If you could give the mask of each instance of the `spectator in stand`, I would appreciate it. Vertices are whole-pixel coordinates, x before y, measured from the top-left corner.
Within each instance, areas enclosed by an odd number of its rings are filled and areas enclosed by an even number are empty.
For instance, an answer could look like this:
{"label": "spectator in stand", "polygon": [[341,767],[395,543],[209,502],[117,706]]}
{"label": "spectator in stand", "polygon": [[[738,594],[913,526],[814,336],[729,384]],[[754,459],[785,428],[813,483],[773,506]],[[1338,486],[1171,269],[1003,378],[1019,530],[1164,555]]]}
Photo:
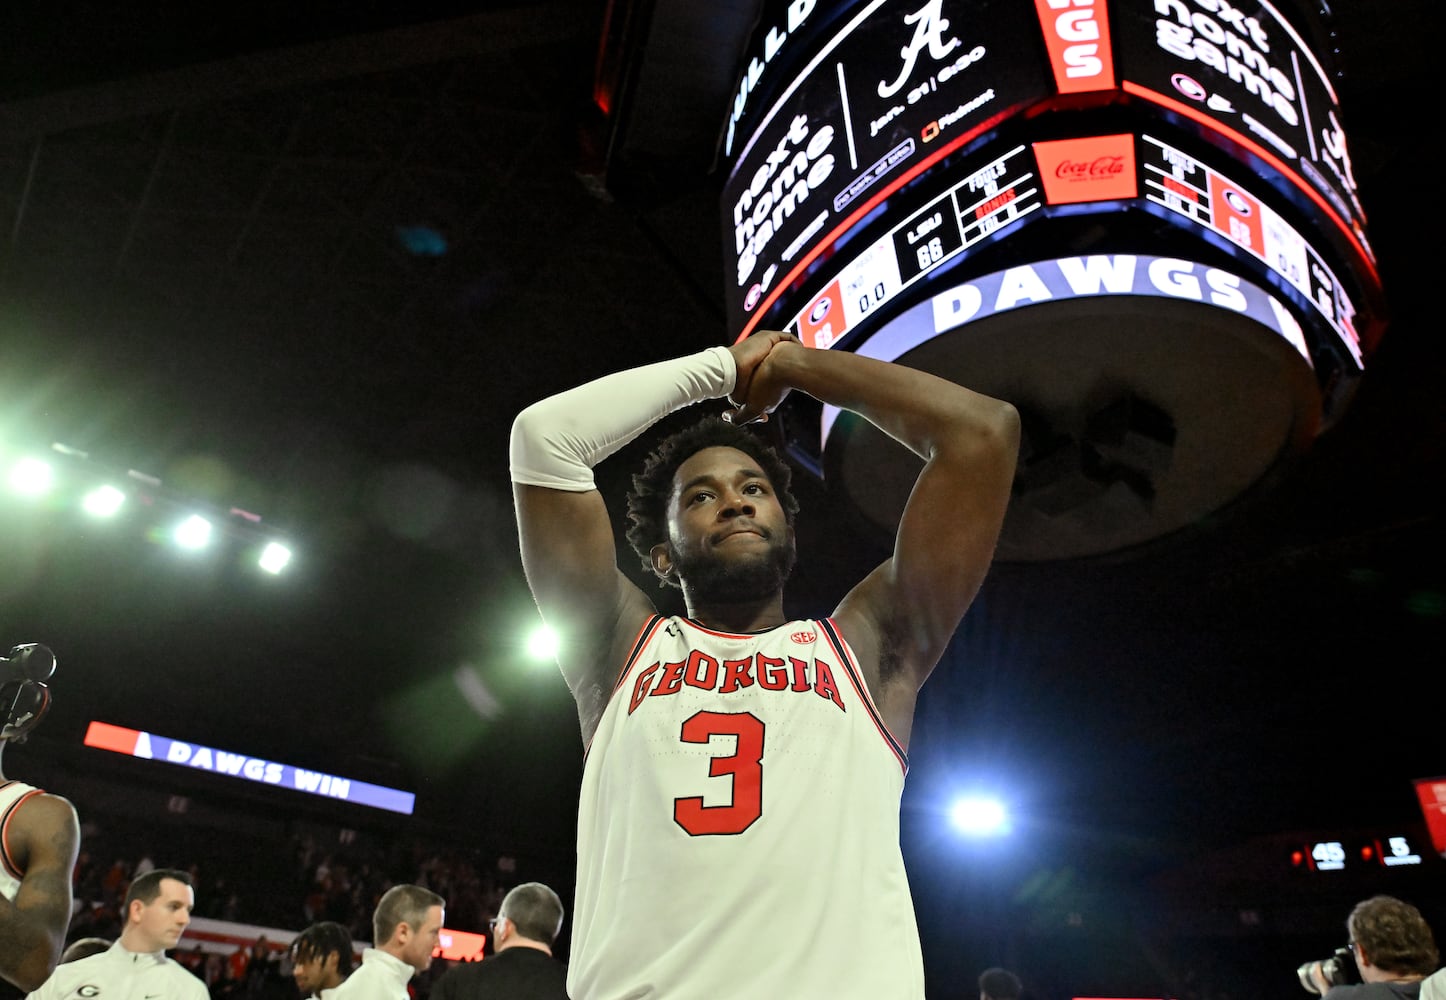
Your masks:
{"label": "spectator in stand", "polygon": [[250,959],[250,953],[248,948],[239,944],[227,959],[227,979],[238,984],[244,984],[246,980],[247,969]]}
{"label": "spectator in stand", "polygon": [[563,903],[552,889],[542,883],[530,882],[515,887],[504,898],[497,917],[492,922],[494,956],[481,962],[455,966],[442,976],[430,994],[430,1000],[569,1000],[566,988],[567,966],[555,958],[552,950],[564,918]]}
{"label": "spectator in stand", "polygon": [[202,978],[214,994],[226,981],[227,964],[226,957],[218,952],[209,952],[206,957]]}
{"label": "spectator in stand", "polygon": [[199,978],[204,978],[204,967],[206,960],[206,953],[202,951],[199,943],[193,943],[189,949],[178,950],[173,957],[180,964]]}
{"label": "spectator in stand", "polygon": [[373,917],[374,946],[364,949],[361,966],[335,991],[334,1000],[409,1000],[408,984],[415,974],[427,970],[437,947],[444,918],[444,898],[433,892],[413,884],[399,884],[386,891],[377,904]]}
{"label": "spectator in stand", "polygon": [[251,997],[261,996],[265,989],[266,983],[271,976],[275,955],[265,935],[261,934],[249,949],[245,978],[245,995]]}
{"label": "spectator in stand", "polygon": [[131,876],[129,865],[123,858],[117,858],[107,870],[101,880],[102,897],[108,900],[120,901],[126,892]]}
{"label": "spectator in stand", "polygon": [[104,952],[60,965],[39,989],[28,995],[33,1000],[69,1000],[76,997],[135,996],[163,997],[167,1000],[210,1000],[205,984],[164,953],[175,946],[190,920],[194,905],[194,890],[187,872],[173,869],[155,869],[132,880],[125,899],[126,922],[119,939]]}

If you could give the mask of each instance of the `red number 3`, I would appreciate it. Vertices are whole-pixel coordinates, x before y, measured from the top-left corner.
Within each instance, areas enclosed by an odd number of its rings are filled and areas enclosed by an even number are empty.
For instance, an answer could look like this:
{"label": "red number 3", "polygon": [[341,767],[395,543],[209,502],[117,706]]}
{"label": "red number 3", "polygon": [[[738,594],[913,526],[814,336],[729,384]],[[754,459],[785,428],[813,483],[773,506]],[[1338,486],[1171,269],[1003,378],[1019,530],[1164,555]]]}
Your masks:
{"label": "red number 3", "polygon": [[708,743],[713,736],[736,736],[736,746],[733,754],[710,758],[709,776],[732,775],[732,802],[724,805],[704,806],[702,796],[675,799],[674,821],[692,836],[739,834],[747,829],[762,815],[761,790],[764,724],[751,713],[722,713],[703,711],[683,722],[679,739],[687,743]]}

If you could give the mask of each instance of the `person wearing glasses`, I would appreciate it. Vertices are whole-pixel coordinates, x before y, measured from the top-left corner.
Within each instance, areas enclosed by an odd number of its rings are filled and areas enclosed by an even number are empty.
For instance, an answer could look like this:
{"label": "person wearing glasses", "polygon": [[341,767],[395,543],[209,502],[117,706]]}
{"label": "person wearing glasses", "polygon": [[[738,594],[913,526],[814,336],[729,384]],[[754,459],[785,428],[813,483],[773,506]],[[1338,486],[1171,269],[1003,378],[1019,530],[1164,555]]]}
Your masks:
{"label": "person wearing glasses", "polygon": [[1327,976],[1323,961],[1311,963],[1308,974],[1315,991],[1326,1000],[1417,1000],[1421,995],[1422,981],[1437,969],[1440,955],[1431,929],[1416,906],[1393,897],[1378,895],[1357,903],[1347,919],[1348,944],[1359,973],[1359,982],[1351,982],[1342,974]]}
{"label": "person wearing glasses", "polygon": [[564,908],[557,894],[545,884],[530,881],[514,888],[504,897],[497,917],[490,922],[494,954],[480,962],[455,966],[443,975],[431,989],[430,1000],[568,1000],[566,985],[567,967],[552,954],[564,917]]}

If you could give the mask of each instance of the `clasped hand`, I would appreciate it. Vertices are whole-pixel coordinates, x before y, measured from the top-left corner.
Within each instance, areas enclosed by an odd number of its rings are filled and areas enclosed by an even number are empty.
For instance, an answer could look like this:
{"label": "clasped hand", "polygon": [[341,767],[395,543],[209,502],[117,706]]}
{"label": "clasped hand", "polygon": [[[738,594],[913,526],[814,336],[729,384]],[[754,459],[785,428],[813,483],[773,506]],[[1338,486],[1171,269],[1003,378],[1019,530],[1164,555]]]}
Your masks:
{"label": "clasped hand", "polygon": [[781,344],[800,344],[797,336],[775,331],[761,331],[729,347],[737,366],[737,376],[734,389],[727,398],[732,407],[723,412],[723,419],[736,425],[766,421],[793,388],[779,376],[774,350]]}

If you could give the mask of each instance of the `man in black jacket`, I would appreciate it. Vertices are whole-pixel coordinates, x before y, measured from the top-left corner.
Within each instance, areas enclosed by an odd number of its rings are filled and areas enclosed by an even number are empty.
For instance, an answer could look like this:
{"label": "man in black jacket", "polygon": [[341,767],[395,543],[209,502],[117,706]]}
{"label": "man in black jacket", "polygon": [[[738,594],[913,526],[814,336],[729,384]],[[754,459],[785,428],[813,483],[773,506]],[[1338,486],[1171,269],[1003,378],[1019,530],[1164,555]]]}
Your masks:
{"label": "man in black jacket", "polygon": [[514,1000],[567,1000],[565,964],[553,957],[552,950],[564,918],[564,908],[556,893],[543,883],[529,882],[515,887],[505,896],[492,925],[494,955],[478,963],[456,966],[441,977],[430,993],[431,1000],[491,1000],[496,997]]}

